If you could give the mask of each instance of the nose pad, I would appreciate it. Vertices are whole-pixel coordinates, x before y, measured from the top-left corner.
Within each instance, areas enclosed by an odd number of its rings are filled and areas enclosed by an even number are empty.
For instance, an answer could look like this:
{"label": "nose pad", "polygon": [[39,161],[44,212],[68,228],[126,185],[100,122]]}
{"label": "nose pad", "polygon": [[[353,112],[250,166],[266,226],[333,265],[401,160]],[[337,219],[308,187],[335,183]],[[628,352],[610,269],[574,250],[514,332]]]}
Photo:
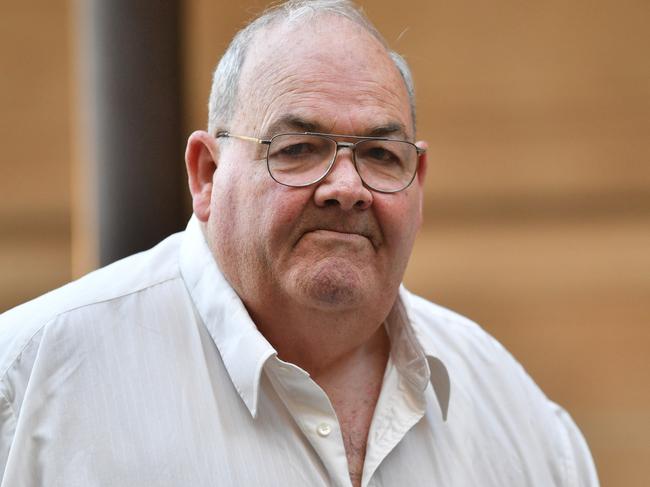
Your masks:
{"label": "nose pad", "polygon": [[314,195],[315,201],[318,206],[326,206],[337,205],[346,211],[354,208],[361,209],[366,209],[372,204],[373,196],[369,189],[364,185],[355,165],[351,147],[344,146],[339,148],[332,166],[326,176],[319,184],[315,191]]}

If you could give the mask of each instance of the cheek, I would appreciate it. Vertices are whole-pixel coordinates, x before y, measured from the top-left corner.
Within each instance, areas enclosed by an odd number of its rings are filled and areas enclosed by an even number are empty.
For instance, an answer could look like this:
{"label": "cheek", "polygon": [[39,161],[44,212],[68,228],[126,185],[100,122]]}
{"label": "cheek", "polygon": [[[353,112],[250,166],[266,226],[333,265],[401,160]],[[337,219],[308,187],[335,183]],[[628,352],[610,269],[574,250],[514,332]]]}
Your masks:
{"label": "cheek", "polygon": [[[422,217],[419,201],[414,195],[402,194],[398,193],[397,195],[388,195],[389,199],[375,199],[375,210],[387,243],[393,248],[398,249],[404,248],[409,252],[416,235],[421,225]],[[392,199],[391,196],[399,196],[399,199]]]}
{"label": "cheek", "polygon": [[301,194],[304,192],[297,188],[293,188],[281,187],[280,189],[268,195],[265,202],[265,206],[270,214],[269,217],[273,219],[278,226],[285,227],[293,226],[299,220],[300,216],[304,209],[307,199]]}
{"label": "cheek", "polygon": [[297,240],[302,216],[305,209],[309,204],[309,195],[311,191],[300,188],[289,188],[272,182],[274,186],[267,192],[258,196],[256,203],[257,207],[256,212],[259,219],[259,236],[263,241],[261,242],[269,259],[286,258]]}
{"label": "cheek", "polygon": [[245,243],[245,236],[248,231],[248,219],[250,200],[248,196],[250,189],[246,188],[240,174],[234,173],[222,169],[216,172],[214,177],[210,208],[210,218],[209,222],[212,229],[211,235],[219,252],[227,254],[228,258],[232,258],[234,253]]}
{"label": "cheek", "polygon": [[254,170],[245,171],[242,165],[248,163],[243,161],[239,167],[234,163],[224,162],[217,170],[214,175],[211,205],[215,220],[219,220],[222,225],[232,225],[232,230],[236,232],[237,226],[244,223],[247,219],[249,214],[255,211],[256,204],[263,195],[263,187],[264,179]]}
{"label": "cheek", "polygon": [[267,173],[228,174],[224,171],[220,179],[216,177],[213,189],[213,203],[212,208],[219,238],[228,242],[233,251],[272,254],[277,253],[278,247],[285,246],[290,239],[302,212],[309,200],[311,192],[308,188],[290,188],[274,182]]}

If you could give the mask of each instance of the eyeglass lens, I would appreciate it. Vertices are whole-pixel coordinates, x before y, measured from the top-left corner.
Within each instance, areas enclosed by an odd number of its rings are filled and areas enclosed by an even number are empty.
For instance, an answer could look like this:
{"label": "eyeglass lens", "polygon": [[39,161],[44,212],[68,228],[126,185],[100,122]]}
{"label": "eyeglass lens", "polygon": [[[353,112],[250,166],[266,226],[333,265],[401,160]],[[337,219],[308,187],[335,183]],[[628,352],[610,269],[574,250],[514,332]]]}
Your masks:
{"label": "eyeglass lens", "polygon": [[[272,177],[281,184],[292,186],[304,186],[316,182],[328,172],[335,158],[337,145],[335,140],[323,136],[307,134],[284,134],[273,137],[268,149],[268,166]],[[376,190],[389,192],[398,191],[408,186],[414,177],[417,166],[417,151],[414,145],[404,141],[388,140],[361,140],[355,146],[355,164],[361,178],[366,185]]]}

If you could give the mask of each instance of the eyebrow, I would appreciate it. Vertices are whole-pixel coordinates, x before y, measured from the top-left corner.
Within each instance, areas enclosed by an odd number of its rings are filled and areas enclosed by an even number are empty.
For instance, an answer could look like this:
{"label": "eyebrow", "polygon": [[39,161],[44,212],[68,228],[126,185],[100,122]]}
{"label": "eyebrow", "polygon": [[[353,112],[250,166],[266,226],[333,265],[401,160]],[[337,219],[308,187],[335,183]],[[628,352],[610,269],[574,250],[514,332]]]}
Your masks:
{"label": "eyebrow", "polygon": [[[309,120],[294,114],[288,114],[281,117],[271,124],[267,131],[269,137],[287,131],[308,132],[327,133],[327,129],[319,122]],[[339,134],[344,135],[367,137],[378,137],[399,136],[407,140],[406,128],[403,124],[395,122],[391,122],[380,125],[367,129],[360,133],[350,134]]]}
{"label": "eyebrow", "polygon": [[270,125],[268,129],[268,135],[271,136],[284,131],[316,132],[319,132],[322,128],[319,123],[309,121],[301,117],[292,114],[288,114],[281,117]]}

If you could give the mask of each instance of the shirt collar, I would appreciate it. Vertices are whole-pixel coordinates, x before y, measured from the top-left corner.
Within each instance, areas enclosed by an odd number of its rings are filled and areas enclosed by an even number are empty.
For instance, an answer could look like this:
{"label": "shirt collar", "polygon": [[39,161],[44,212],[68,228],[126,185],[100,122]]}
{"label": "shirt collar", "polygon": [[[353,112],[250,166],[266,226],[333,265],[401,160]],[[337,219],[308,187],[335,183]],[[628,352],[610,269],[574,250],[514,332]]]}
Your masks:
{"label": "shirt collar", "polygon": [[400,373],[421,397],[428,384],[431,383],[444,421],[447,417],[450,395],[450,379],[448,371],[432,344],[420,338],[413,326],[413,322],[409,317],[409,293],[401,285],[398,299],[387,319],[387,328],[391,342],[391,357],[396,367]]}
{"label": "shirt collar", "polygon": [[180,252],[180,269],[184,281],[201,318],[216,345],[233,384],[253,417],[257,414],[260,378],[264,363],[277,352],[257,329],[241,300],[222,274],[207,244],[197,216],[192,216],[186,230]]}
{"label": "shirt collar", "polygon": [[[277,352],[257,329],[241,300],[222,274],[207,244],[198,219],[192,215],[186,230],[180,252],[180,267],[182,276],[200,316],[218,349],[233,384],[253,417],[257,414],[260,379],[264,364],[272,356],[277,356]],[[443,418],[446,419],[449,401],[450,387],[449,375],[445,366],[428,343],[418,339],[412,328],[408,315],[408,294],[402,286],[397,302],[386,320],[387,329],[391,342],[391,356],[396,368],[418,395],[422,396],[428,382],[432,384]]]}

